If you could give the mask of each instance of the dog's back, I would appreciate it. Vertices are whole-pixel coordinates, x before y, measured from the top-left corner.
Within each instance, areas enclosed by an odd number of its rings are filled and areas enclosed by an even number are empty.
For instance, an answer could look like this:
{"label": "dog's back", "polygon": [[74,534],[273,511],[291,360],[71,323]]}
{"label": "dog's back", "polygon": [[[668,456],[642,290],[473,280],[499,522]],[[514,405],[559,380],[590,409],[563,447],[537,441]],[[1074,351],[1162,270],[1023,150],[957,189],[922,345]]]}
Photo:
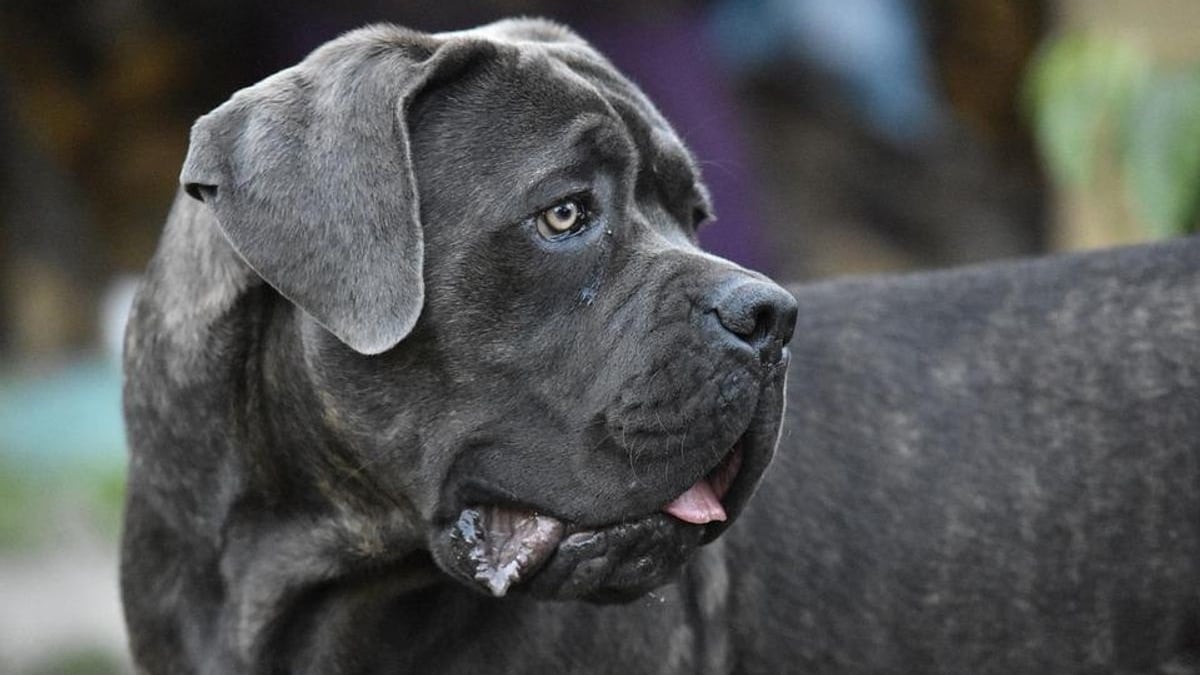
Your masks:
{"label": "dog's back", "polygon": [[752,672],[785,666],[798,672],[942,672],[947,673],[1194,672],[1200,638],[1200,239],[1159,245],[897,278],[844,281],[794,288],[800,309],[789,382],[787,420],[774,466],[732,541],[733,560],[749,560],[733,597],[739,608],[739,659]]}

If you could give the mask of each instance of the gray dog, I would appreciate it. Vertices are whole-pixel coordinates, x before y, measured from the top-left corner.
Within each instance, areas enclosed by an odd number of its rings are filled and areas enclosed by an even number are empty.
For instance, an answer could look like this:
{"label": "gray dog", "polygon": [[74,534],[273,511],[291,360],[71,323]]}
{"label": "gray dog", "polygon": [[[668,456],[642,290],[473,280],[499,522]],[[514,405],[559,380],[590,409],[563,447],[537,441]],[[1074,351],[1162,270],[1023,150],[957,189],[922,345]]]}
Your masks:
{"label": "gray dog", "polygon": [[710,212],[692,159],[649,102],[580,39],[550,23],[522,20],[437,36],[384,27],[356,31],[321,48],[302,63],[241,92],[195,125],[176,203],[132,316],[126,347],[125,408],[132,451],[121,582],[135,660],[144,673],[372,673],[1189,672],[1200,644],[1198,471],[1200,246],[1194,243],[882,282],[851,282],[798,290],[801,325],[791,355],[790,419],[778,461],[759,487],[778,436],[797,300],[762,277],[697,250],[694,229]]}

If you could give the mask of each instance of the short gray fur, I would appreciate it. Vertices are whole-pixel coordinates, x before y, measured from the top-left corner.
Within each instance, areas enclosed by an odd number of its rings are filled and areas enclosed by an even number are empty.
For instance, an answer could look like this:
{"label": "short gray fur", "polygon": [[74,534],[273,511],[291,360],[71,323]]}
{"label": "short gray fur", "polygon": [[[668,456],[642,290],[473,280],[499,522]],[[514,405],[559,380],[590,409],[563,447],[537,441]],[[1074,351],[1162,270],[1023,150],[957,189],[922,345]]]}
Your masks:
{"label": "short gray fur", "polygon": [[[690,229],[693,215],[709,209],[691,157],[647,100],[579,39],[555,24],[523,19],[435,37],[384,26],[352,33],[319,50],[302,64],[246,90],[197,124],[176,203],[136,304],[127,335],[125,409],[132,452],[121,583],[135,661],[144,673],[622,672],[633,673],[1190,673],[1200,652],[1199,312],[1200,242],[1194,241],[917,276],[801,286],[784,430],[774,464],[747,507],[778,430],[783,373],[733,345],[712,320],[711,299],[738,283],[769,291],[763,277],[697,251]],[[607,580],[533,581],[498,600],[462,582],[440,545],[447,521],[469,500],[500,494],[584,527],[610,527],[611,548],[569,561],[607,570]],[[709,471],[742,432],[752,451],[727,504],[734,526],[704,528],[704,544],[675,575],[675,557],[691,550],[699,535],[650,513]],[[541,243],[526,217],[581,186],[596,195],[596,226],[561,244]],[[661,566],[647,579],[629,575],[642,559]],[[642,531],[660,547],[637,548]]]}
{"label": "short gray fur", "polygon": [[[793,344],[785,428],[775,463],[728,545],[742,559],[789,559],[789,564],[760,566],[733,594],[746,672],[768,672],[781,663],[795,664],[794,673],[1200,673],[1200,239],[1162,244],[919,275],[835,282],[792,289],[801,306]],[[777,640],[784,624],[792,630],[791,639]]]}

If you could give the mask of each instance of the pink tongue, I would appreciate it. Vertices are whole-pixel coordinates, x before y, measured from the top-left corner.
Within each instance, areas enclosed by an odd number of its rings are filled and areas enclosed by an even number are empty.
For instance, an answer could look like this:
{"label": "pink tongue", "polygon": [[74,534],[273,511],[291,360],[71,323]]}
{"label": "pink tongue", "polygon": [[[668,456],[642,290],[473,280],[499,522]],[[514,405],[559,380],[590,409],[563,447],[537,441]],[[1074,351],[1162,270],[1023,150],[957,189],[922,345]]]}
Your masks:
{"label": "pink tongue", "polygon": [[724,521],[727,517],[723,508],[709,481],[705,478],[701,478],[697,483],[667,505],[663,507],[663,511],[685,522],[696,524],[702,524],[714,521]]}

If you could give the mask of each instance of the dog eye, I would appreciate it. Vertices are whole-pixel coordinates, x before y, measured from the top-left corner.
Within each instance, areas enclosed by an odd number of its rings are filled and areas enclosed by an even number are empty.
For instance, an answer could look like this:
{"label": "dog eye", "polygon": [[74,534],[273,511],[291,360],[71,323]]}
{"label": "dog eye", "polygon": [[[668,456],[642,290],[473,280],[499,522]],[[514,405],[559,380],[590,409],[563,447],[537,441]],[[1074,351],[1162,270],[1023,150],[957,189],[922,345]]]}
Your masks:
{"label": "dog eye", "polygon": [[567,199],[540,213],[537,218],[537,227],[540,234],[547,239],[555,239],[580,231],[587,220],[587,213],[583,206],[576,199]]}

